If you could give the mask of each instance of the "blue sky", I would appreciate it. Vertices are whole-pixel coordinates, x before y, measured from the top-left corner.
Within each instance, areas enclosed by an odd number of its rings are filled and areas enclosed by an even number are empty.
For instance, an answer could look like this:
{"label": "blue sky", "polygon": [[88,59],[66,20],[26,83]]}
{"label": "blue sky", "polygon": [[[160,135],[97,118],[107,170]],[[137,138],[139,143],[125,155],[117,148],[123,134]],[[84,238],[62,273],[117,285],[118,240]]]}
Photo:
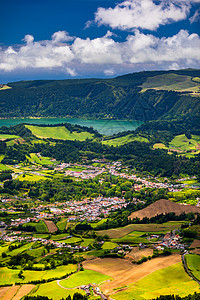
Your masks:
{"label": "blue sky", "polygon": [[126,0],[122,1],[106,0],[17,0],[12,0],[1,3],[0,18],[0,83],[4,83],[17,80],[78,78],[95,77],[108,78],[123,74],[147,70],[179,69],[184,68],[200,68],[200,0],[164,0],[160,1],[146,0]]}

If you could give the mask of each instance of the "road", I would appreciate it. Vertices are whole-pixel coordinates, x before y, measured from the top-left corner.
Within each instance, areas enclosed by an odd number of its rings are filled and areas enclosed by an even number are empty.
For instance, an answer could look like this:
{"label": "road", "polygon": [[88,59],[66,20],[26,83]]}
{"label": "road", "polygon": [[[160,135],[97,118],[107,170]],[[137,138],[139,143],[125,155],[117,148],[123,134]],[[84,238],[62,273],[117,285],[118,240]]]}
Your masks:
{"label": "road", "polygon": [[184,266],[185,270],[190,277],[194,280],[200,285],[200,281],[195,278],[189,270],[186,263],[185,259],[185,255],[189,253],[187,252],[182,255],[182,259]]}

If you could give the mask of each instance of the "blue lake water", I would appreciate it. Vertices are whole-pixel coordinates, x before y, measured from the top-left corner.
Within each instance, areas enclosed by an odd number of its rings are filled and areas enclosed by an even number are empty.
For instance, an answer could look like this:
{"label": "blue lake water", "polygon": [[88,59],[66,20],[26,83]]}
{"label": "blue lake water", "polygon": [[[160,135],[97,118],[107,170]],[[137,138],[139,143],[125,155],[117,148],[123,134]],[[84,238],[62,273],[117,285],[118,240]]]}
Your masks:
{"label": "blue lake water", "polygon": [[98,131],[99,133],[107,135],[112,135],[121,132],[130,130],[134,130],[138,127],[144,122],[140,121],[131,121],[109,120],[97,120],[85,119],[63,118],[41,118],[39,119],[25,118],[17,119],[0,119],[0,127],[3,126],[9,126],[18,124],[22,123],[39,124],[53,124],[66,123],[77,124],[83,126],[92,127]]}

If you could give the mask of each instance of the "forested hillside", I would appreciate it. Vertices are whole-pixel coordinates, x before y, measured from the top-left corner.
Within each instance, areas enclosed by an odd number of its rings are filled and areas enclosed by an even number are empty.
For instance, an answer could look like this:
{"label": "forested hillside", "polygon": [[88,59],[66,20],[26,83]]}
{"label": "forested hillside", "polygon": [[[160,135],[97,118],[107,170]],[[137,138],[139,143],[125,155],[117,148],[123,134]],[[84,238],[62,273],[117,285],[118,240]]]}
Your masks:
{"label": "forested hillside", "polygon": [[126,119],[147,121],[162,118],[175,118],[181,115],[198,115],[200,111],[200,97],[199,99],[200,84],[197,79],[200,77],[200,70],[190,70],[170,71],[143,72],[130,74],[111,79],[95,79],[51,80],[23,81],[22,82],[7,83],[8,89],[0,88],[0,117],[6,118],[15,117],[28,117],[32,116],[43,117],[63,117],[67,116],[76,117],[102,118]]}

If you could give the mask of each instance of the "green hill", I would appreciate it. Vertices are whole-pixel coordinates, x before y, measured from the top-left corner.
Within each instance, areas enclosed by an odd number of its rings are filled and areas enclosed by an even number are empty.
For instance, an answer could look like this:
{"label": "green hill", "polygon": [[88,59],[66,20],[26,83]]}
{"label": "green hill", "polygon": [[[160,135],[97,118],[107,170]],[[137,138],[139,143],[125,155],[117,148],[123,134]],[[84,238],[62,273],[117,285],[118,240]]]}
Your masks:
{"label": "green hill", "polygon": [[156,120],[159,118],[176,117],[182,115],[198,115],[200,111],[200,102],[199,97],[200,83],[198,79],[200,76],[200,70],[186,69],[188,70],[170,71],[161,71],[143,72],[135,73],[117,77],[112,79],[85,79],[63,80],[47,80],[25,81],[9,83],[7,85],[11,89],[0,89],[0,117],[28,117],[32,116],[41,117],[62,117],[69,116],[74,117],[126,119],[147,121],[148,120]]}

